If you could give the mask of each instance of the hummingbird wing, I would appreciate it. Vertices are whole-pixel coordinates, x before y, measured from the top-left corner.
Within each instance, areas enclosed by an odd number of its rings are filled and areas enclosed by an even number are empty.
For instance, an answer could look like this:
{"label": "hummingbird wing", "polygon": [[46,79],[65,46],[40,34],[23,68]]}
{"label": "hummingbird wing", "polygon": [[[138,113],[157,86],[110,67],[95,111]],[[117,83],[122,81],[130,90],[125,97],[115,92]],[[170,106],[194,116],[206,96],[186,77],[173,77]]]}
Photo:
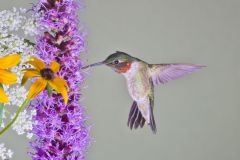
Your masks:
{"label": "hummingbird wing", "polygon": [[134,125],[135,130],[136,129],[140,126],[141,128],[143,127],[145,123],[145,119],[143,118],[142,114],[138,108],[137,103],[138,102],[134,101],[131,108],[128,119],[128,125],[130,128],[131,129],[132,129]]}
{"label": "hummingbird wing", "polygon": [[174,64],[151,64],[149,65],[150,69],[150,72],[152,79],[154,85],[163,84],[171,80],[174,80],[181,77],[191,73],[204,67],[205,67],[204,65],[188,64],[177,64],[172,63]]}

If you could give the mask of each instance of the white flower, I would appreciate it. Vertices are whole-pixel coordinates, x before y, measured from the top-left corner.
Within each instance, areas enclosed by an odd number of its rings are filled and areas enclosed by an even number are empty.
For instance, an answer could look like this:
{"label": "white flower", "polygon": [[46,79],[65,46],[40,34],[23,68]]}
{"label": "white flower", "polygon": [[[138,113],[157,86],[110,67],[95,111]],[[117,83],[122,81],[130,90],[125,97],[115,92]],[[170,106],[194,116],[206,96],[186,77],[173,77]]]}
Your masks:
{"label": "white flower", "polygon": [[3,33],[7,33],[9,31],[17,31],[22,25],[22,23],[25,17],[21,16],[19,12],[17,12],[16,8],[13,8],[13,11],[7,11],[5,10],[0,12],[0,17],[1,21],[0,26],[0,31]]}
{"label": "white flower", "polygon": [[15,108],[21,105],[24,101],[26,99],[27,93],[26,89],[24,87],[20,87],[18,84],[16,87],[12,87],[8,89],[6,93],[7,93],[9,100],[9,101],[8,105]]}
{"label": "white flower", "polygon": [[9,149],[8,149],[7,153],[6,153],[9,158],[12,158],[13,154],[13,151]]}
{"label": "white flower", "polygon": [[29,133],[28,131],[27,136],[27,138],[30,139],[33,137],[33,133]]}
{"label": "white flower", "polygon": [[13,151],[9,149],[8,150],[2,142],[0,145],[0,159],[5,160],[5,159],[12,158],[13,154]]}
{"label": "white flower", "polygon": [[[12,72],[16,74],[18,78],[16,84],[12,86],[4,86],[4,90],[9,98],[9,103],[6,104],[4,108],[4,120],[9,117],[13,117],[12,113],[18,109],[25,99],[27,94],[27,90],[23,87],[21,85],[22,74],[21,70],[30,66],[23,63],[29,59],[29,57],[35,50],[34,46],[25,40],[32,38],[28,36],[32,36],[37,34],[37,26],[36,22],[37,16],[33,14],[31,15],[26,13],[26,9],[21,9],[14,8],[11,10],[5,10],[0,12],[0,57],[15,53],[21,53],[21,61],[19,65],[11,69]],[[13,125],[12,128],[14,130],[19,134],[23,134],[25,133],[28,138],[32,137],[31,131],[33,123],[32,122],[32,116],[34,115],[32,111],[25,111],[19,115],[21,116],[17,120],[16,124]],[[19,32],[23,32],[27,38],[23,38],[18,35]],[[4,127],[7,123],[3,123],[0,127]]]}
{"label": "white flower", "polygon": [[[38,25],[36,24],[36,20],[38,16],[34,14],[27,14],[26,9],[21,9],[13,8],[11,11],[9,10],[0,11],[0,57],[15,53],[21,53],[21,61],[19,65],[10,70],[17,75],[18,79],[16,84],[12,86],[3,86],[5,91],[8,96],[10,101],[5,106],[3,112],[3,122],[0,127],[0,128],[4,128],[6,124],[4,122],[7,118],[12,117],[16,114],[12,115],[14,110],[15,112],[24,101],[27,94],[27,90],[21,86],[21,82],[22,76],[21,70],[30,66],[23,63],[28,60],[30,55],[35,51],[33,44],[31,44],[25,39],[32,39],[29,37],[23,38],[19,36],[19,32],[23,32],[25,36],[33,36],[37,34],[37,29]],[[18,135],[26,133],[27,138],[31,139],[34,134],[29,131],[31,131],[34,123],[32,117],[36,114],[35,110],[28,110],[30,109],[22,111],[16,122],[13,124],[12,129],[16,131]],[[0,146],[0,159],[4,160],[12,158],[13,154],[12,150],[5,148],[3,142]]]}
{"label": "white flower", "polygon": [[36,19],[35,17],[30,17],[32,18],[28,18],[25,22],[25,23],[22,27],[23,31],[24,29],[24,34],[28,35],[33,36],[37,34],[37,29],[36,31],[37,26]]}
{"label": "white flower", "polygon": [[36,24],[36,20],[38,16],[34,14],[29,17],[26,16],[26,9],[21,9],[23,8],[18,9],[14,8],[13,9],[12,11],[8,10],[1,11],[0,14],[0,32],[5,36],[10,31],[17,31],[20,29],[22,29],[26,35],[36,35],[36,28],[38,25]]}
{"label": "white flower", "polygon": [[[30,114],[27,110],[22,111],[19,115],[19,116],[16,121],[13,125],[12,127],[14,131],[15,130],[19,135],[26,133],[24,132],[28,132],[31,131],[34,123],[34,121],[32,121],[32,117],[37,114],[36,113],[35,110],[31,110]],[[31,133],[27,133],[27,138],[31,139],[32,135]],[[11,117],[13,120],[14,115]]]}

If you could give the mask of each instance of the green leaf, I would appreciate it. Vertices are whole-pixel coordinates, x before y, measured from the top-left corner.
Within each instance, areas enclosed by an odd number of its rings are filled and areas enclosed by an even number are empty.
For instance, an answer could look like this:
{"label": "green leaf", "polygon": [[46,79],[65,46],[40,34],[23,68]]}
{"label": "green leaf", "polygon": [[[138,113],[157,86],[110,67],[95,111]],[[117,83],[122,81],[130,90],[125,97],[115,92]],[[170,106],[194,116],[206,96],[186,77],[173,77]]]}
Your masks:
{"label": "green leaf", "polygon": [[35,43],[34,43],[27,39],[24,39],[24,42],[28,44],[28,45],[35,46]]}
{"label": "green leaf", "polygon": [[47,86],[48,96],[51,97],[52,95],[52,89],[50,85],[48,83]]}

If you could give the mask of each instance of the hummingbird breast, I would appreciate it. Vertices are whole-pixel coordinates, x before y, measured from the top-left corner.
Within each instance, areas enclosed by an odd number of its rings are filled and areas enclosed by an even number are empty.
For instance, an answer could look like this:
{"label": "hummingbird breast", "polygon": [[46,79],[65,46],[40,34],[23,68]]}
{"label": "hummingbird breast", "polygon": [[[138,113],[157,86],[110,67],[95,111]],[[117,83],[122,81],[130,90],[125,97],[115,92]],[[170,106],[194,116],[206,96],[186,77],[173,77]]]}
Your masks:
{"label": "hummingbird breast", "polygon": [[149,78],[148,68],[146,63],[139,61],[141,62],[133,62],[130,69],[125,73],[123,74],[126,79],[128,89],[129,93],[133,100],[138,101],[144,101],[148,96],[151,91],[151,88]]}

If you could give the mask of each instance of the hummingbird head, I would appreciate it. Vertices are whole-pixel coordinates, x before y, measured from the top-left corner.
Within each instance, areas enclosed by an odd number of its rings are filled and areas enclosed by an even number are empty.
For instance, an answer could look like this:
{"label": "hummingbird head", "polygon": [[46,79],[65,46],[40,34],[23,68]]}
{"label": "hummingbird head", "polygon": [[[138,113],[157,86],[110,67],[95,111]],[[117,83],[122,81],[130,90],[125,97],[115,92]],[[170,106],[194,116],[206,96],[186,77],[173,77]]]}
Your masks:
{"label": "hummingbird head", "polygon": [[116,52],[108,56],[104,61],[88,65],[89,66],[82,67],[82,69],[83,69],[95,66],[103,65],[103,64],[111,68],[118,73],[126,73],[131,67],[132,62],[137,59],[131,56],[126,53],[118,51],[116,51]]}

